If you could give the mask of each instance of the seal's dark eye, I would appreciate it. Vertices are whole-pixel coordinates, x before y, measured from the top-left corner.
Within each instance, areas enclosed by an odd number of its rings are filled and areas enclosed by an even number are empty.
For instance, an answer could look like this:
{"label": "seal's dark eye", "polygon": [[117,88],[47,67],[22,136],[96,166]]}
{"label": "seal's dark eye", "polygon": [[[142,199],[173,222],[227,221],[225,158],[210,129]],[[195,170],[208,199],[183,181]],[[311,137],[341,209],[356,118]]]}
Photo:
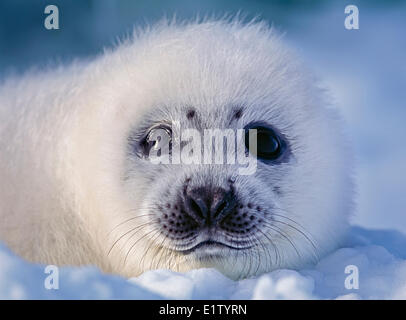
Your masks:
{"label": "seal's dark eye", "polygon": [[151,129],[146,136],[141,142],[141,146],[145,155],[150,155],[151,151],[156,151],[160,157],[161,151],[165,151],[169,152],[171,147],[172,137],[172,132],[170,127],[164,126],[160,126]]}
{"label": "seal's dark eye", "polygon": [[245,143],[246,147],[249,151],[255,155],[255,148],[250,148],[249,129],[256,129],[256,134],[252,138],[256,138],[257,144],[256,156],[261,159],[268,160],[275,160],[279,158],[282,154],[284,149],[284,142],[274,130],[268,127],[256,125],[245,127],[246,132],[245,135]]}

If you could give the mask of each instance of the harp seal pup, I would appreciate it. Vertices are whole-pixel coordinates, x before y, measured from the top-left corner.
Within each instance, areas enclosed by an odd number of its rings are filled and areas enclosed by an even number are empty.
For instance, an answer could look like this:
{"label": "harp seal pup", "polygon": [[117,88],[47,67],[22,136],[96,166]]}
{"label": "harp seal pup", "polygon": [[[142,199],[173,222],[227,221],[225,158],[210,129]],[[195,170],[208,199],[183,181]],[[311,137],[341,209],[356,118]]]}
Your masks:
{"label": "harp seal pup", "polygon": [[[31,72],[3,81],[0,92],[0,237],[13,251],[32,262],[61,265],[96,265],[104,271],[131,277],[150,269],[165,268],[180,271],[211,266],[234,280],[252,276],[280,268],[302,268],[339,246],[347,229],[353,194],[351,152],[344,136],[340,118],[330,105],[329,99],[301,61],[282,42],[280,36],[263,22],[245,23],[234,19],[193,22],[161,22],[149,28],[135,31],[133,36],[89,61],[81,61],[51,69]],[[256,171],[249,175],[236,174],[237,166],[229,164],[153,164],[145,154],[157,146],[158,140],[150,140],[156,128],[164,129],[173,146],[178,143],[173,122],[180,128],[192,128],[200,132],[209,128],[257,130]]]}

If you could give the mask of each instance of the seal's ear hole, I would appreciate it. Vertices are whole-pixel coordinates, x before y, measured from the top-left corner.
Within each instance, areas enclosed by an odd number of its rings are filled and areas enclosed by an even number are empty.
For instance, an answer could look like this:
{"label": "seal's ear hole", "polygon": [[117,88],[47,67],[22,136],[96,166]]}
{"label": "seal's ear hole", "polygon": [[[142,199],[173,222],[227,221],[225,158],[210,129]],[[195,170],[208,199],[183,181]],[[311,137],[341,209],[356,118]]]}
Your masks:
{"label": "seal's ear hole", "polygon": [[[285,143],[281,136],[273,129],[269,127],[262,125],[252,124],[245,127],[245,145],[248,151],[260,159],[267,160],[276,160],[281,157],[285,149]],[[251,144],[256,142],[256,146]]]}

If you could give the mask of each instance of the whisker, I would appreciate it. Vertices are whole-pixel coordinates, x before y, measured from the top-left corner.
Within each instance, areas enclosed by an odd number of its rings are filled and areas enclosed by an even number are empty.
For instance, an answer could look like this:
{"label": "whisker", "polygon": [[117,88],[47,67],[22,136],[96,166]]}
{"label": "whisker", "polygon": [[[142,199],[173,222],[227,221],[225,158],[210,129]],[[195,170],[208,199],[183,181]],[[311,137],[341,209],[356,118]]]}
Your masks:
{"label": "whisker", "polygon": [[[155,241],[158,237],[159,239],[160,234],[160,230],[158,228],[157,230],[151,237],[151,242],[148,246],[146,250],[144,250],[144,252],[139,264],[140,264],[141,267],[143,264],[144,258],[147,256],[148,252],[152,246],[153,241]],[[157,237],[154,236],[158,235],[157,236]]]}
{"label": "whisker", "polygon": [[276,245],[272,239],[271,239],[260,229],[256,227],[255,227],[258,231],[262,233],[262,234],[271,244],[274,249],[276,257],[276,261],[275,264],[278,265],[278,261],[279,263],[281,259],[280,254],[280,253]]}
{"label": "whisker", "polygon": [[159,259],[157,265],[156,264],[155,269],[159,268],[160,264],[163,254],[166,251],[164,250],[168,250],[164,247],[165,241],[168,239],[165,237],[163,237],[163,241],[161,243],[159,247],[160,248],[158,253],[157,254],[154,258],[158,256],[159,254]]}
{"label": "whisker", "polygon": [[[291,218],[287,217],[287,216],[275,213],[273,213],[270,215],[280,217],[284,219],[286,219],[292,222],[298,226],[298,228],[295,227],[290,225],[291,224],[286,224],[292,228],[294,228],[299,232],[305,237],[307,238],[307,239],[312,245],[316,251],[317,253],[317,245],[314,243],[317,242],[313,239],[312,238],[311,233],[307,231],[305,227],[298,222]],[[276,209],[286,212],[287,214],[291,214],[290,213],[288,210],[275,206]],[[280,221],[278,221],[281,223],[284,223]],[[301,230],[297,229],[299,228],[303,230]]]}
{"label": "whisker", "polygon": [[111,252],[117,243],[123,238],[130,233],[136,230],[137,229],[142,230],[138,228],[141,228],[153,224],[153,221],[150,221],[143,224],[137,226],[131,229],[120,236],[113,244],[108,252],[107,256],[109,256]]}
{"label": "whisker", "polygon": [[157,230],[159,231],[159,229],[154,228],[156,229],[154,229],[148,232],[141,237],[135,242],[133,243],[127,252],[127,253],[124,260],[124,265],[126,264],[128,257],[130,253],[137,243],[141,240],[145,238],[150,234],[153,232],[157,232]]}
{"label": "whisker", "polygon": [[268,228],[277,232],[284,238],[289,242],[296,252],[299,258],[301,258],[301,256],[297,248],[290,238],[284,233],[281,229],[267,223],[264,225]]}
{"label": "whisker", "polygon": [[[312,239],[307,236],[304,232],[288,223],[282,221],[276,220],[272,220],[272,222],[279,223],[291,228],[300,233],[308,242],[312,247],[313,254],[314,254],[316,259],[318,260],[319,258],[318,251],[316,246]],[[274,225],[274,227],[278,227],[276,226]]]}
{"label": "whisker", "polygon": [[117,228],[122,225],[128,222],[136,219],[139,218],[147,216],[154,216],[154,214],[145,214],[137,216],[136,216],[129,218],[115,226],[108,234],[109,235]]}

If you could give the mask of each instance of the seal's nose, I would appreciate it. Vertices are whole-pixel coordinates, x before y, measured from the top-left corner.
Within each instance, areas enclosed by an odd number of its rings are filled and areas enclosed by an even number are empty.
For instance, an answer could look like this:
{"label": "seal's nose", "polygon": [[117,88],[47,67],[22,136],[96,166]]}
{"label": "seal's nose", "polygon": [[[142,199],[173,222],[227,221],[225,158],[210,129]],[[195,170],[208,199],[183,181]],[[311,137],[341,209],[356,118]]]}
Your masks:
{"label": "seal's nose", "polygon": [[215,188],[199,187],[186,192],[185,205],[188,210],[189,215],[193,217],[199,224],[212,225],[226,216],[235,206],[235,198],[233,192],[224,190],[223,188]]}

